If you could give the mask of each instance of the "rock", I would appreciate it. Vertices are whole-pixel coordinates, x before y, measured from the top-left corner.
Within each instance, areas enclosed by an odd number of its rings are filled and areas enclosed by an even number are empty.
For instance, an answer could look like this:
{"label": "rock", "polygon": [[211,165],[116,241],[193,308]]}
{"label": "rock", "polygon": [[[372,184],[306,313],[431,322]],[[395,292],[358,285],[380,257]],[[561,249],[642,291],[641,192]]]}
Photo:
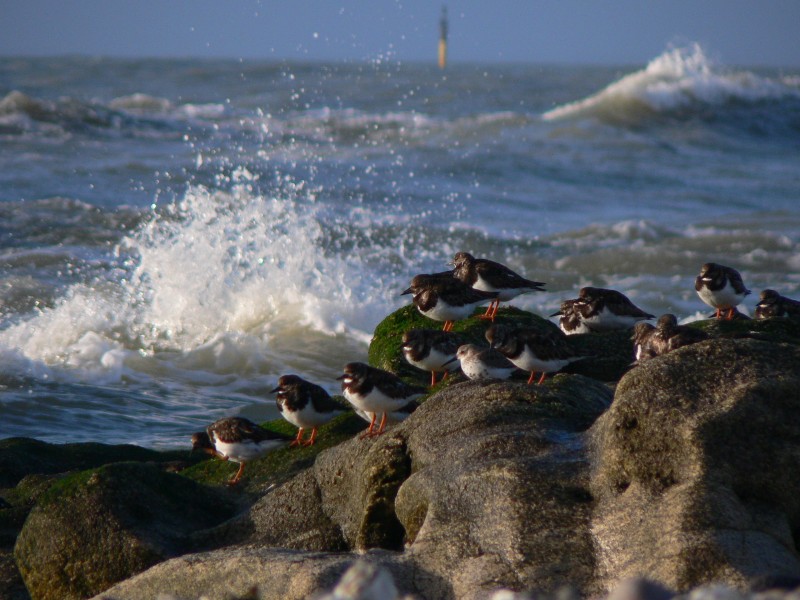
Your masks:
{"label": "rock", "polygon": [[[568,366],[564,372],[579,374],[608,382],[617,381],[630,367],[634,359],[630,330],[567,336],[567,343],[579,355],[588,357]],[[401,347],[403,333],[414,328],[425,328],[440,329],[441,325],[421,315],[412,304],[393,312],[376,327],[369,349],[369,363],[373,366],[387,370],[419,385],[428,385],[430,375],[408,364],[403,355]],[[549,320],[529,312],[512,307],[501,307],[494,322],[515,326],[534,328],[544,332],[558,332],[558,326]],[[476,310],[472,318],[456,322],[452,330],[463,334],[468,342],[488,347],[484,334],[490,323],[477,317],[483,313],[483,308]],[[463,380],[448,378],[443,386]],[[520,379],[527,379],[528,375],[520,373]]]}
{"label": "rock", "polygon": [[[317,596],[334,588],[351,565],[364,560],[384,568],[387,561],[393,561],[395,557],[389,553],[371,551],[361,558],[343,553],[314,553],[286,550],[248,547],[233,550],[228,549],[179,557],[160,564],[96,596],[93,600],[155,600],[165,593],[173,594],[182,600],[198,599],[211,600],[264,600],[268,599],[303,600]],[[406,574],[405,578],[410,580],[412,575]]]}
{"label": "rock", "polygon": [[95,443],[52,444],[29,438],[9,438],[0,440],[0,489],[16,485],[27,474],[53,474],[93,468],[113,462],[132,461],[150,461],[162,463],[186,460],[188,453],[178,452],[160,452],[132,445],[111,445]]}
{"label": "rock", "polygon": [[[391,572],[399,592],[429,598],[483,598],[496,589],[552,589],[571,581],[584,591],[590,590],[594,563],[589,524],[591,509],[588,468],[581,434],[609,404],[612,391],[601,383],[577,375],[558,375],[541,386],[489,381],[453,384],[428,399],[413,415],[378,439],[353,439],[319,454],[313,468],[268,493],[241,518],[220,529],[234,535],[238,547],[179,558],[163,563],[101,595],[105,598],[150,598],[167,591],[182,598],[219,597],[219,579],[228,582],[230,594],[243,594],[257,586],[256,598],[301,598],[332,587],[355,556],[314,550],[356,550]],[[290,545],[297,550],[265,549],[263,544]]]}
{"label": "rock", "polygon": [[234,504],[215,491],[178,475],[164,472],[153,465],[140,463],[117,463],[61,479],[42,495],[28,517],[17,539],[14,554],[21,574],[32,597],[43,600],[85,598],[99,592],[113,584],[168,558],[191,549],[190,535],[197,530],[214,526],[233,515]]}
{"label": "rock", "polygon": [[748,339],[714,339],[685,347],[637,366],[619,382],[612,407],[597,422],[592,430],[594,467],[591,487],[597,502],[591,528],[597,543],[600,584],[607,589],[621,578],[645,577],[682,592],[713,581],[744,590],[750,578],[767,574],[800,576],[800,565],[795,536],[800,529],[800,457],[800,347]]}
{"label": "rock", "polygon": [[400,596],[391,575],[386,569],[368,561],[360,560],[350,567],[331,593],[322,596],[317,600],[397,600]]}
{"label": "rock", "polygon": [[592,543],[588,530],[591,501],[581,433],[608,405],[611,393],[606,386],[587,378],[562,374],[542,386],[477,381],[451,386],[429,399],[401,428],[411,460],[411,476],[400,486],[395,503],[397,515],[406,532],[406,553],[429,574],[425,597],[478,598],[502,586],[517,591],[532,588],[550,590],[568,582],[588,591],[594,567]]}

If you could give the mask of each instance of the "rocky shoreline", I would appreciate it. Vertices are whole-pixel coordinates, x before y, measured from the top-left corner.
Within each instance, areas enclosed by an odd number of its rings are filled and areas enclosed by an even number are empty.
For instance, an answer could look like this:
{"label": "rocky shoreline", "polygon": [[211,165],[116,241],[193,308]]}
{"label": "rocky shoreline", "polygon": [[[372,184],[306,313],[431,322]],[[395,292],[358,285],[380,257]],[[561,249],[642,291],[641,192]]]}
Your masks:
{"label": "rocky shoreline", "polygon": [[[361,440],[354,435],[367,425],[352,413],[323,426],[314,447],[278,450],[249,466],[245,480],[234,490],[223,485],[236,466],[182,452],[160,453],[135,447],[92,444],[52,445],[20,437],[0,441],[0,598],[17,599],[305,598],[330,592],[336,585],[360,592],[336,597],[489,598],[565,597],[668,598],[702,588],[717,597],[759,593],[786,596],[800,581],[800,325],[793,319],[700,321],[712,338],[631,367],[630,331],[569,336],[569,342],[587,358],[539,386],[528,386],[523,377],[505,382],[450,379],[436,386],[413,415],[378,438]],[[412,307],[404,307],[377,326],[368,360],[423,385],[429,376],[404,362],[398,344],[404,330],[428,324]],[[545,328],[554,324],[523,311],[504,307],[497,319]],[[474,319],[456,324],[465,335],[478,338],[486,325]],[[294,434],[286,422],[270,422],[265,427]]]}

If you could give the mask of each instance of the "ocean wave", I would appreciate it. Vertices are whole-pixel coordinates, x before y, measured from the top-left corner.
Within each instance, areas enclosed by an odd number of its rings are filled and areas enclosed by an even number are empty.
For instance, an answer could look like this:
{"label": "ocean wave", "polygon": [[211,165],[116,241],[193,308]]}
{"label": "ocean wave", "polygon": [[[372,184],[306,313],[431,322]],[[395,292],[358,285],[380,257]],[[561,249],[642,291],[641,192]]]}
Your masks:
{"label": "ocean wave", "polygon": [[746,71],[729,71],[716,67],[697,43],[686,47],[669,49],[654,59],[643,69],[626,75],[589,97],[557,107],[544,113],[541,117],[547,121],[556,121],[591,118],[617,125],[640,125],[659,118],[723,118],[726,110],[745,108],[761,108],[766,105],[776,117],[787,104],[792,110],[797,127],[797,113],[800,108],[800,86],[790,77],[771,79]]}
{"label": "ocean wave", "polygon": [[30,96],[15,89],[0,99],[0,133],[7,135],[22,135],[31,133],[51,138],[66,137],[77,135],[151,136],[157,134],[175,137],[182,127],[181,121],[188,119],[220,114],[221,108],[217,105],[187,105],[174,107],[165,99],[139,94],[114,99],[107,104],[97,101],[86,101],[69,97],[63,97],[56,100],[47,100]]}

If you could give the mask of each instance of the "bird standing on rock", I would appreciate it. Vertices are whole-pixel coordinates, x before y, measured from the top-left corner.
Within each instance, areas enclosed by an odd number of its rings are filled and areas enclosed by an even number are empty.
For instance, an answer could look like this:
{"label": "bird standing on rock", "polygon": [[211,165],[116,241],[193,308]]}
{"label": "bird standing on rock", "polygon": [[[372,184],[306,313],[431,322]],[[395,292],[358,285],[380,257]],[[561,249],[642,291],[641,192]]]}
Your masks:
{"label": "bird standing on rock", "polygon": [[457,369],[458,365],[454,364],[449,368],[445,365],[452,361],[458,349],[466,340],[458,333],[424,329],[412,329],[405,332],[402,339],[402,349],[406,361],[413,366],[431,373],[431,386],[436,385],[436,374],[444,371],[446,378],[449,371]]}
{"label": "bird standing on rock", "polygon": [[610,289],[590,287],[582,287],[573,305],[573,310],[578,316],[581,322],[592,331],[603,331],[632,328],[639,321],[653,319],[654,315],[647,313],[632,303],[628,297],[618,291]]}
{"label": "bird standing on rock", "polygon": [[774,317],[800,317],[800,302],[781,295],[776,291],[771,289],[766,289],[761,292],[759,302],[755,309],[754,315],[756,319],[764,319]]}
{"label": "bird standing on rock", "polygon": [[545,283],[533,281],[523,277],[504,265],[488,259],[477,258],[466,252],[457,252],[454,257],[452,264],[454,267],[453,276],[468,285],[477,290],[488,292],[496,292],[497,296],[493,299],[482,318],[494,320],[501,301],[508,301],[521,294],[536,291],[544,291]]}
{"label": "bird standing on rock", "polygon": [[491,348],[482,348],[474,344],[465,344],[459,347],[455,358],[451,362],[459,361],[463,372],[469,380],[484,379],[508,379],[518,368],[500,352]]}
{"label": "bird standing on rock", "polygon": [[536,373],[541,373],[538,383],[542,384],[548,373],[555,373],[571,363],[587,357],[576,356],[566,342],[566,337],[562,332],[555,330],[546,333],[530,328],[512,328],[505,325],[493,324],[486,332],[485,336],[492,348],[496,349],[504,355],[514,364],[522,370],[530,372],[528,384],[533,383]]}
{"label": "bird standing on rock", "polygon": [[427,275],[423,274],[414,277],[409,288],[400,295],[412,294],[414,303],[421,314],[436,321],[444,321],[443,331],[451,331],[454,321],[465,319],[472,315],[476,307],[497,297],[497,292],[487,292],[474,289],[461,281],[452,277],[445,277],[440,274]]}
{"label": "bird standing on rock", "polygon": [[246,418],[238,417],[228,417],[217,420],[207,427],[206,431],[193,433],[192,438],[192,450],[201,451],[224,460],[228,460],[239,463],[239,468],[236,474],[229,480],[228,485],[235,485],[241,479],[246,463],[259,457],[269,451],[286,445],[292,438],[281,434],[266,430]]}
{"label": "bird standing on rock", "polygon": [[[384,434],[388,414],[403,409],[413,400],[424,395],[425,389],[407,384],[391,372],[375,368],[360,362],[353,362],[345,365],[343,375],[337,378],[342,381],[343,396],[358,410],[372,414],[372,418],[368,429],[360,438],[369,437]],[[377,431],[374,427],[378,414],[382,415]]]}
{"label": "bird standing on rock", "polygon": [[575,305],[580,301],[577,299],[571,299],[562,301],[558,312],[548,315],[551,317],[559,316],[559,328],[567,335],[586,334],[591,333],[591,329],[583,322]]}
{"label": "bird standing on rock", "polygon": [[[334,401],[326,391],[320,386],[305,380],[296,375],[284,375],[279,378],[278,385],[271,393],[277,393],[276,404],[284,419],[298,428],[297,436],[289,446],[309,446],[314,444],[317,436],[317,428],[331,420],[345,411],[343,406]],[[303,431],[308,428],[312,428],[311,435],[307,440],[303,440]]]}
{"label": "bird standing on rock", "polygon": [[700,273],[695,280],[695,289],[703,302],[716,309],[716,318],[719,319],[723,317],[727,320],[732,320],[736,312],[736,308],[751,291],[746,288],[739,272],[732,268],[714,263],[707,263],[702,266]]}

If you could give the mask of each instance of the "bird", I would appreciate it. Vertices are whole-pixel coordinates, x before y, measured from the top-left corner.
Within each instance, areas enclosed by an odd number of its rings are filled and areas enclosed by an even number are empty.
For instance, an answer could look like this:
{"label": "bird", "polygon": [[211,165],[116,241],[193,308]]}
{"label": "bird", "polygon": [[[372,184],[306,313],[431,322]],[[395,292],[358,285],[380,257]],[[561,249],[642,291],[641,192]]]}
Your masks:
{"label": "bird", "polygon": [[242,476],[246,463],[259,457],[269,451],[283,446],[291,441],[291,437],[264,429],[246,418],[238,417],[228,417],[217,420],[207,427],[205,431],[192,433],[192,451],[201,451],[224,460],[229,460],[240,464],[236,474],[227,482],[230,486],[238,483]]}
{"label": "bird", "polygon": [[[424,395],[425,391],[422,387],[409,385],[392,373],[381,369],[375,368],[361,362],[352,362],[345,365],[343,375],[337,378],[342,381],[342,389],[344,397],[358,410],[373,413],[368,430],[361,437],[369,437],[383,434],[388,418],[388,414],[400,410],[410,402]],[[378,429],[374,429],[378,414],[382,415]]]}
{"label": "bird", "polygon": [[631,339],[634,344],[634,356],[636,364],[640,364],[658,355],[660,349],[655,337],[656,329],[653,325],[644,321],[640,321],[634,325]]}
{"label": "bird", "polygon": [[732,268],[714,263],[706,263],[701,268],[700,274],[695,278],[695,289],[703,302],[716,309],[715,317],[719,319],[723,317],[727,320],[732,320],[736,312],[736,308],[751,292],[745,285],[739,272]]}
{"label": "bird", "polygon": [[[315,444],[318,427],[328,422],[345,411],[344,407],[332,399],[323,388],[296,375],[291,374],[281,376],[278,381],[278,386],[269,393],[277,393],[276,404],[284,419],[298,428],[297,437],[291,442],[290,446],[309,446]],[[312,428],[311,435],[307,440],[303,440],[303,431],[308,428]]]}
{"label": "bird", "polygon": [[421,314],[436,321],[444,321],[443,331],[450,331],[454,321],[465,319],[472,315],[476,307],[488,301],[492,300],[497,296],[497,292],[486,292],[474,289],[459,280],[452,277],[446,277],[441,274],[421,274],[414,277],[409,288],[403,291],[401,295],[412,294],[414,303]]}
{"label": "bird", "polygon": [[[386,413],[386,422],[387,426],[393,424],[401,422],[408,418],[419,406],[419,403],[415,400],[413,400],[404,406],[392,412]],[[366,411],[356,410],[355,412],[363,419],[369,423],[373,420],[375,413]]]}
{"label": "bird", "polygon": [[423,329],[412,329],[403,333],[402,344],[403,355],[408,363],[418,368],[431,373],[431,386],[436,385],[436,374],[444,371],[446,378],[448,371],[457,369],[459,365],[453,365],[449,370],[445,365],[455,356],[459,346],[467,341],[461,335],[451,332]]}
{"label": "bird", "polygon": [[800,301],[794,300],[781,295],[777,291],[770,289],[765,289],[760,294],[760,300],[755,309],[754,315],[756,319],[764,319],[774,317],[800,317]]}
{"label": "bird", "polygon": [[487,329],[485,336],[492,348],[496,349],[504,355],[514,364],[522,370],[530,372],[528,384],[533,383],[536,373],[541,373],[539,384],[544,381],[548,373],[555,373],[571,363],[587,357],[581,356],[576,356],[566,343],[566,337],[560,330],[545,333],[532,328],[513,328],[505,325],[493,324]]}
{"label": "bird", "polygon": [[501,301],[508,301],[519,295],[534,291],[545,291],[543,282],[532,281],[521,276],[503,264],[485,258],[476,258],[470,254],[462,251],[455,254],[452,264],[454,277],[475,289],[488,292],[497,292],[497,296],[490,304],[482,318],[494,320]]}
{"label": "bird", "polygon": [[704,331],[696,328],[683,325],[678,325],[676,316],[668,313],[661,316],[657,321],[655,334],[659,348],[658,354],[663,354],[684,346],[699,342],[708,339],[709,335]]}
{"label": "bird", "polygon": [[460,361],[461,371],[471,380],[482,379],[508,379],[518,369],[503,354],[490,348],[483,348],[473,344],[464,344],[458,348],[456,355],[450,362]]}
{"label": "bird", "polygon": [[558,312],[548,315],[551,317],[559,316],[559,328],[567,335],[584,334],[591,333],[592,330],[581,320],[580,315],[576,310],[575,305],[579,299],[571,299],[562,301]]}
{"label": "bird", "polygon": [[653,319],[654,315],[647,313],[633,304],[628,297],[618,291],[604,288],[582,287],[573,305],[573,310],[583,324],[592,331],[603,331],[632,328],[639,321]]}

